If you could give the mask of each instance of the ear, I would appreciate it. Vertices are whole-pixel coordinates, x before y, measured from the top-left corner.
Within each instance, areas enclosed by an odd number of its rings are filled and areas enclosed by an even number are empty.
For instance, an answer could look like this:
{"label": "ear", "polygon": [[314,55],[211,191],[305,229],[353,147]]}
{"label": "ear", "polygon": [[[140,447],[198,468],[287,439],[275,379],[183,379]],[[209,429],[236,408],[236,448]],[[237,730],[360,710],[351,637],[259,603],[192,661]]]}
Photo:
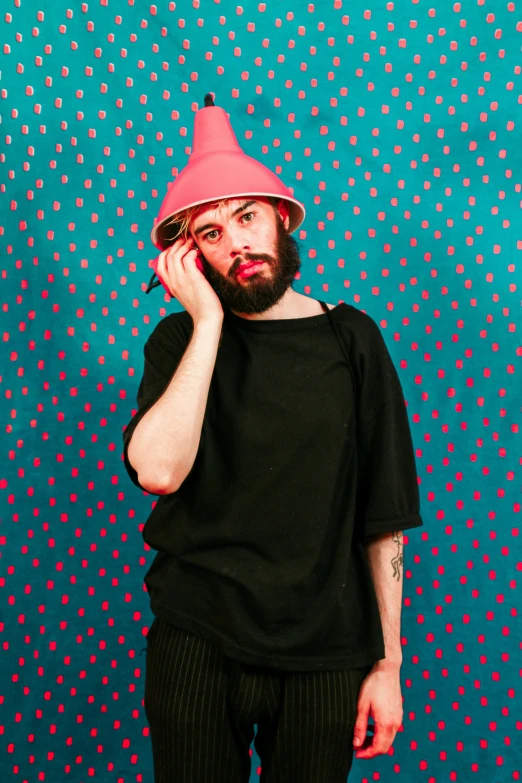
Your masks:
{"label": "ear", "polygon": [[289,226],[290,220],[290,214],[288,205],[285,199],[281,199],[275,206],[275,209],[278,214],[283,222],[285,228],[287,231]]}

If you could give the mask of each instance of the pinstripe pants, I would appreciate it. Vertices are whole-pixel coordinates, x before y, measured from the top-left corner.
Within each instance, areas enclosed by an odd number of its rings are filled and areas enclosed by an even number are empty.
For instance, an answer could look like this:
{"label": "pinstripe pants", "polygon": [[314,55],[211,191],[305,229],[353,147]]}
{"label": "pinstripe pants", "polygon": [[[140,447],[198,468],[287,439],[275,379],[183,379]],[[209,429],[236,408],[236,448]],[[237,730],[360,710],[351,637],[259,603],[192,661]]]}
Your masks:
{"label": "pinstripe pants", "polygon": [[[291,672],[248,665],[231,659],[207,640],[155,618],[147,637],[146,671],[144,704],[151,735],[155,783],[249,783],[251,771],[250,747],[252,740],[261,762],[260,783],[345,783],[353,761],[352,742],[358,691],[372,664],[355,669],[312,672]],[[259,727],[254,739],[254,723]]]}

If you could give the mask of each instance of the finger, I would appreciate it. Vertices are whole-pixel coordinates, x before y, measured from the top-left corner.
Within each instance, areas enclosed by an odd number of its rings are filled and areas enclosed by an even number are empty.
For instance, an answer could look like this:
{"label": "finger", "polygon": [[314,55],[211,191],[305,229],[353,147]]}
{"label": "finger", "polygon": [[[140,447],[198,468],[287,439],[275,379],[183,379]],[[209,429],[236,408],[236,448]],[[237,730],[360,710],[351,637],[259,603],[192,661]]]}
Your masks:
{"label": "finger", "polygon": [[176,285],[177,283],[177,274],[176,276],[177,266],[175,260],[176,256],[179,252],[182,245],[175,243],[169,247],[165,255],[164,261],[165,269],[166,273],[173,284]]}
{"label": "finger", "polygon": [[362,705],[359,705],[353,735],[353,746],[356,748],[361,746],[366,737],[369,714],[369,710],[364,708]]}
{"label": "finger", "polygon": [[375,741],[375,736],[366,736],[361,746],[355,748],[355,752],[356,758],[372,758],[378,754],[378,750]]}
{"label": "finger", "polygon": [[373,744],[369,746],[355,751],[355,757],[358,759],[370,759],[380,755],[384,755],[387,754],[391,745],[385,745],[380,747]]}
{"label": "finger", "polygon": [[157,258],[156,271],[157,276],[165,280],[165,254],[167,253],[167,249],[159,253]]}
{"label": "finger", "polygon": [[186,255],[191,252],[199,252],[199,248],[197,247],[193,241],[187,241],[186,245],[182,247],[180,252],[183,258]]}
{"label": "finger", "polygon": [[379,727],[376,723],[376,730],[373,737],[367,737],[363,745],[356,749],[356,758],[372,758],[375,756],[388,753],[389,749],[392,745],[394,736],[392,731],[384,727]]}
{"label": "finger", "polygon": [[172,259],[173,255],[176,251],[176,247],[174,242],[174,244],[165,249],[160,255],[158,264],[161,264],[161,267],[166,275],[170,275],[172,272]]}
{"label": "finger", "polygon": [[169,256],[178,251],[181,250],[186,243],[186,239],[182,236],[177,238],[174,242],[165,249],[164,253]]}
{"label": "finger", "polygon": [[364,741],[363,745],[355,749],[355,754],[356,758],[370,758],[375,755],[373,750],[372,743],[372,738],[367,737]]}
{"label": "finger", "polygon": [[197,247],[194,247],[189,250],[183,254],[181,261],[184,271],[189,273],[193,271],[196,266],[196,259],[198,255],[199,251]]}
{"label": "finger", "polygon": [[393,738],[394,734],[393,726],[390,723],[386,724],[376,720],[374,726],[375,733],[374,738],[374,743],[380,746],[386,745],[389,747]]}
{"label": "finger", "polygon": [[176,272],[176,266],[173,262],[173,255],[175,251],[174,246],[171,246],[161,253],[158,259],[157,274],[161,276],[169,290],[171,296],[175,296],[174,292],[177,288],[178,282]]}

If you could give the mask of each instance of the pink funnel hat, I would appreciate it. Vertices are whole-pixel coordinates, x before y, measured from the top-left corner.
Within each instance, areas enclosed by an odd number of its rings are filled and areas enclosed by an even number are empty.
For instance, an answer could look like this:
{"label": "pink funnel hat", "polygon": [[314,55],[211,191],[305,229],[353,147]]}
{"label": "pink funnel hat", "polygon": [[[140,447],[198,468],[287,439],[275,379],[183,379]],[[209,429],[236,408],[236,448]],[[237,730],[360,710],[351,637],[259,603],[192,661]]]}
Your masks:
{"label": "pink funnel hat", "polygon": [[[258,161],[244,153],[240,147],[224,109],[214,105],[211,94],[207,94],[204,99],[205,107],[195,112],[192,151],[187,164],[170,184],[151,232],[151,241],[161,252],[171,244],[174,234],[172,225],[168,225],[176,214],[187,208],[201,204],[215,202],[221,199],[245,196],[262,196],[283,198],[288,204],[290,222],[288,232],[292,233],[301,225],[305,216],[305,207],[272,171]],[[167,287],[161,280],[151,284],[156,273],[157,259],[152,264],[154,271],[146,293],[161,283],[170,294]],[[203,267],[198,258],[198,266]]]}

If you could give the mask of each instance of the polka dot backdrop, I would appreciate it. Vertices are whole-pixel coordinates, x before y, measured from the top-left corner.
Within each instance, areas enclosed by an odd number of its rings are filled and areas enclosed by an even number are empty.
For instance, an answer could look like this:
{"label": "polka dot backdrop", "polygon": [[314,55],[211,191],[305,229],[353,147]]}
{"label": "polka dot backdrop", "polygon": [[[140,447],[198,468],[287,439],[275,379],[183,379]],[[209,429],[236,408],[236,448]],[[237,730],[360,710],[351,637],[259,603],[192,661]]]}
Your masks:
{"label": "polka dot backdrop", "polygon": [[[143,578],[153,556],[139,534],[156,498],[140,492],[128,479],[122,460],[122,431],[136,410],[136,392],[143,369],[143,344],[159,319],[182,307],[160,287],[145,296],[155,250],[148,237],[168,184],[189,159],[194,114],[208,91],[228,113],[243,150],[272,168],[307,207],[307,218],[296,234],[304,260],[295,290],[334,303],[345,301],[369,313],[379,324],[404,385],[418,465],[424,529],[405,535],[402,686],[405,719],[387,756],[355,761],[350,780],[515,782],[521,778],[520,665],[520,291],[521,106],[520,11],[514,2],[394,3],[333,2],[308,4],[206,2],[149,4],[116,2],[38,4],[17,0],[3,5],[1,211],[3,443],[1,477],[1,764],[2,781],[152,781],[150,738],[143,707],[145,636],[152,620]],[[252,746],[252,780],[259,780],[260,763]]]}

